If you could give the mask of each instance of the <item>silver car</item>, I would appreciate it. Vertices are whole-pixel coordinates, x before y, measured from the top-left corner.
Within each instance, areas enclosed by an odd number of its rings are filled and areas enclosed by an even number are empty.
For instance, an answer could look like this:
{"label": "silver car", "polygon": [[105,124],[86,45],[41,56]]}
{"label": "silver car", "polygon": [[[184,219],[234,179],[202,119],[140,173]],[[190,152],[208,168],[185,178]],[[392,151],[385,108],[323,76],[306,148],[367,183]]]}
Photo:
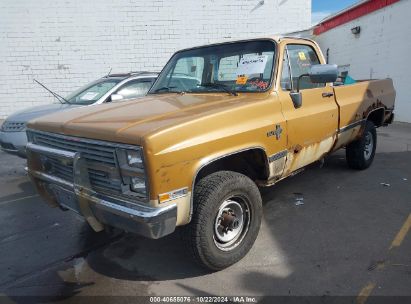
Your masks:
{"label": "silver car", "polygon": [[134,72],[125,74],[111,74],[101,78],[73,92],[65,98],[67,102],[44,105],[34,107],[17,112],[11,115],[3,122],[0,132],[0,139],[1,149],[6,152],[25,158],[26,154],[25,147],[27,143],[26,131],[25,130],[27,122],[38,117],[48,114],[76,107],[95,105],[115,101],[137,98],[146,94],[157,77],[158,73],[148,72]]}

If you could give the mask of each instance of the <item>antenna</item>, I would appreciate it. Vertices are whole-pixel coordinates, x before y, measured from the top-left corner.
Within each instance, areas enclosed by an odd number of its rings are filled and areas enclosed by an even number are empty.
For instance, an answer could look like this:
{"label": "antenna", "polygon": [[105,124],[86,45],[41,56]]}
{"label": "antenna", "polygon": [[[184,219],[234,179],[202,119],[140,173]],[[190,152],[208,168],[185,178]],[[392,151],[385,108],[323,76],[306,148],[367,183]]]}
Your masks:
{"label": "antenna", "polygon": [[65,101],[67,104],[71,104],[71,102],[70,102],[58,94],[54,92],[48,88],[43,84],[38,81],[39,80],[33,79],[33,81],[40,85],[42,87],[53,95],[59,102],[63,104]]}

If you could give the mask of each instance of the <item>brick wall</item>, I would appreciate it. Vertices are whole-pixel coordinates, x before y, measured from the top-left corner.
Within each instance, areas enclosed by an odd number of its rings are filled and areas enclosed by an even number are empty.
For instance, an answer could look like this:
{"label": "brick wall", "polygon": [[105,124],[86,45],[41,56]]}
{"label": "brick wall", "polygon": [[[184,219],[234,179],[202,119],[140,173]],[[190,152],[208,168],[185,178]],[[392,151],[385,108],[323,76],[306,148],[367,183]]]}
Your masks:
{"label": "brick wall", "polygon": [[[315,39],[320,45],[324,53],[329,49],[329,62],[346,66],[351,76],[356,79],[381,78],[392,77],[397,93],[395,114],[397,121],[411,122],[411,98],[409,92],[411,61],[411,20],[410,16],[411,6],[411,0],[402,0],[394,4],[337,27],[319,35]],[[350,29],[359,25],[361,29],[360,35],[353,35]]]}
{"label": "brick wall", "polygon": [[57,92],[63,95],[88,82],[104,75],[112,68],[114,72],[122,72],[142,70],[159,71],[175,50],[187,47],[225,40],[274,34],[293,31],[309,27],[311,20],[311,0],[166,0],[102,0],[98,1],[86,0],[38,0],[34,1],[16,0],[1,0],[0,5],[0,119],[15,111],[34,105],[53,102],[52,96],[34,83],[33,78],[38,79]]}

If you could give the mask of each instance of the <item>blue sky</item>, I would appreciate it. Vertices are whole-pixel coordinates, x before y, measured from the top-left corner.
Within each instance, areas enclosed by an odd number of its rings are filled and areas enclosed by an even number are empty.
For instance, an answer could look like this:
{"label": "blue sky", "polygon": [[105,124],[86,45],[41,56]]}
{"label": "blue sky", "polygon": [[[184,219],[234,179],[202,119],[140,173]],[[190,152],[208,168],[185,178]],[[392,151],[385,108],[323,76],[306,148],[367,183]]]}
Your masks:
{"label": "blue sky", "polygon": [[314,24],[320,21],[329,15],[339,11],[359,1],[357,0],[340,0],[336,1],[328,0],[312,0],[312,23]]}

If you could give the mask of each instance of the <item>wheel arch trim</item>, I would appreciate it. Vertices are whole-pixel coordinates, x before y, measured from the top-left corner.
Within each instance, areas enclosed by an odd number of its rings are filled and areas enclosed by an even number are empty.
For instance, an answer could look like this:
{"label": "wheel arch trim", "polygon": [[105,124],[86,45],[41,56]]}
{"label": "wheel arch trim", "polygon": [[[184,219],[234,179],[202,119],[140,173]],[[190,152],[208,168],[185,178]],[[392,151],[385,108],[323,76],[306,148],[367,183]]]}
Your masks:
{"label": "wheel arch trim", "polygon": [[[366,122],[366,121],[370,120],[369,117],[371,114],[376,112],[377,111],[383,111],[387,110],[383,107],[380,107],[376,108],[367,113],[366,117],[339,128],[338,133],[342,133],[360,125],[363,129]],[[381,126],[384,122],[384,114],[383,112],[381,124]]]}
{"label": "wheel arch trim", "polygon": [[240,153],[253,150],[258,150],[262,152],[264,156],[265,168],[267,170],[269,170],[269,162],[267,154],[267,152],[264,147],[260,146],[252,146],[248,147],[226,153],[213,158],[201,164],[196,170],[192,180],[191,190],[190,205],[189,223],[191,220],[193,212],[194,198],[194,189],[196,181],[201,170],[210,165],[220,160]]}
{"label": "wheel arch trim", "polygon": [[371,114],[376,112],[378,111],[382,111],[382,115],[381,119],[380,126],[383,125],[384,121],[386,108],[384,107],[379,107],[374,109],[373,109],[369,112],[367,114],[366,118],[364,120],[368,121],[370,117]]}

